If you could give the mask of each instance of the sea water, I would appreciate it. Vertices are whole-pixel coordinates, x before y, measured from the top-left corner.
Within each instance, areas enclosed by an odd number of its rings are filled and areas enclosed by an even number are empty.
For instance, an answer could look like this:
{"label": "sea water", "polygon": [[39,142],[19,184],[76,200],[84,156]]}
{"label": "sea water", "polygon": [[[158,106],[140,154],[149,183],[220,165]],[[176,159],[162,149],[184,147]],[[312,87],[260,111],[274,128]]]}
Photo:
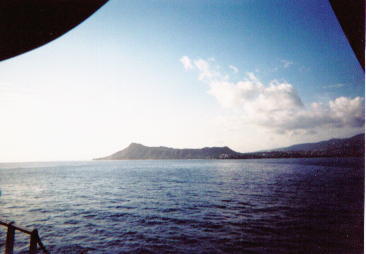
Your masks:
{"label": "sea water", "polygon": [[[315,159],[210,160],[175,160],[109,161],[20,163],[0,164],[0,220],[13,221],[20,226],[37,229],[46,248],[52,253],[363,253],[363,241],[364,158],[319,158]],[[15,253],[25,253],[30,239],[22,233],[16,233]],[[5,250],[6,228],[0,226],[0,254]]]}

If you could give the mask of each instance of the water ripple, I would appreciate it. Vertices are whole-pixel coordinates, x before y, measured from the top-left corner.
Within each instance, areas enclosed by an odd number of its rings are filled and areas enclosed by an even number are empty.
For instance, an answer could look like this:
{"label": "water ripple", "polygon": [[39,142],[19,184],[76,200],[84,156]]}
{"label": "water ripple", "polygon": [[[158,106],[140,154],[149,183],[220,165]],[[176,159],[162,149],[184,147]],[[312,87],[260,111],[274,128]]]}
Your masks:
{"label": "water ripple", "polygon": [[[235,160],[207,161],[203,160],[187,161],[137,161],[44,163],[0,166],[0,213],[3,219],[13,221],[20,225],[38,229],[45,245],[53,253],[333,253],[362,253],[363,241],[363,166],[360,160],[349,158],[345,167],[336,166],[333,159]],[[26,253],[29,240],[26,236],[16,235],[16,253]],[[5,239],[5,229],[0,229],[0,239]],[[4,252],[4,243],[0,241],[0,252]]]}

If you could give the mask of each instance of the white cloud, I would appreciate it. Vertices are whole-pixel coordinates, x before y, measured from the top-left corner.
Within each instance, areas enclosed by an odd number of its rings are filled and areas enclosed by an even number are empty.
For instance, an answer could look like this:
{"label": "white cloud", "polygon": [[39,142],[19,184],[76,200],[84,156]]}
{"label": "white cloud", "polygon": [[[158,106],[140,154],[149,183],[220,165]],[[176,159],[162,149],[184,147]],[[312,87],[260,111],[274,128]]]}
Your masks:
{"label": "white cloud", "polygon": [[193,61],[195,66],[191,69],[198,71],[198,80],[207,83],[209,87],[208,93],[216,98],[220,105],[226,108],[231,109],[244,121],[248,124],[253,124],[270,129],[278,133],[288,133],[290,134],[315,132],[319,128],[333,128],[364,127],[364,98],[360,97],[351,98],[345,97],[340,97],[323,104],[321,103],[313,103],[307,108],[303,103],[295,88],[290,83],[273,80],[267,85],[263,84],[254,73],[247,73],[243,79],[237,82],[231,82],[228,76],[220,73],[214,60],[208,60],[198,59]]}
{"label": "white cloud", "polygon": [[285,59],[283,59],[282,61],[281,59],[282,67],[286,69],[287,68],[294,64],[293,62]]}
{"label": "white cloud", "polygon": [[185,70],[188,70],[193,69],[193,66],[189,57],[185,56],[184,56],[180,58],[180,61],[183,65]]}
{"label": "white cloud", "polygon": [[222,80],[220,81],[227,79],[227,77],[222,76],[219,72],[216,67],[211,64],[214,63],[214,59],[209,59],[208,61],[200,59],[194,61],[194,65],[199,72],[199,76],[198,79],[202,81],[206,80],[210,80],[213,82],[216,80]]}
{"label": "white cloud", "polygon": [[342,83],[339,83],[337,84],[325,86],[323,86],[324,89],[331,88],[338,88],[343,87],[346,85]]}
{"label": "white cloud", "polygon": [[229,67],[234,73],[238,73],[239,69],[235,66],[231,65],[229,65]]}

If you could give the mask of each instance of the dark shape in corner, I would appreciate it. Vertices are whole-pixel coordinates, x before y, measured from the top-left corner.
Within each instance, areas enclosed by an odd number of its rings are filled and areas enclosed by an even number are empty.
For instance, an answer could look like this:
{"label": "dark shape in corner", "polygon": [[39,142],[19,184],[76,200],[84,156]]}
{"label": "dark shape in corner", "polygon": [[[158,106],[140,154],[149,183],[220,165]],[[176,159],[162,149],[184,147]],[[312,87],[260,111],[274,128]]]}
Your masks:
{"label": "dark shape in corner", "polygon": [[2,0],[0,3],[0,61],[13,57],[31,50],[43,45],[59,37],[79,24],[91,15],[104,4],[108,1],[106,0]]}
{"label": "dark shape in corner", "polygon": [[365,0],[329,0],[335,14],[355,54],[363,70],[365,70]]}

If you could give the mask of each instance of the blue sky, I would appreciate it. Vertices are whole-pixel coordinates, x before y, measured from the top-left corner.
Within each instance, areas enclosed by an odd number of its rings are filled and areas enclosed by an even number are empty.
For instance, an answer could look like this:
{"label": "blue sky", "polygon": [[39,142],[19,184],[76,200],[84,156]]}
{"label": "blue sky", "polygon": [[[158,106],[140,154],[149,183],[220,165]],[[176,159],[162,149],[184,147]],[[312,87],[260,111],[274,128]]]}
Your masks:
{"label": "blue sky", "polygon": [[[253,1],[184,0],[116,1],[109,2],[88,19],[65,35],[42,47],[0,63],[0,100],[4,124],[0,128],[2,161],[57,160],[77,160],[103,156],[121,149],[133,141],[149,145],[162,145],[176,147],[195,147],[227,145],[238,151],[246,152],[336,137],[345,137],[364,131],[364,75],[327,1]],[[185,56],[187,65],[180,61]]]}

